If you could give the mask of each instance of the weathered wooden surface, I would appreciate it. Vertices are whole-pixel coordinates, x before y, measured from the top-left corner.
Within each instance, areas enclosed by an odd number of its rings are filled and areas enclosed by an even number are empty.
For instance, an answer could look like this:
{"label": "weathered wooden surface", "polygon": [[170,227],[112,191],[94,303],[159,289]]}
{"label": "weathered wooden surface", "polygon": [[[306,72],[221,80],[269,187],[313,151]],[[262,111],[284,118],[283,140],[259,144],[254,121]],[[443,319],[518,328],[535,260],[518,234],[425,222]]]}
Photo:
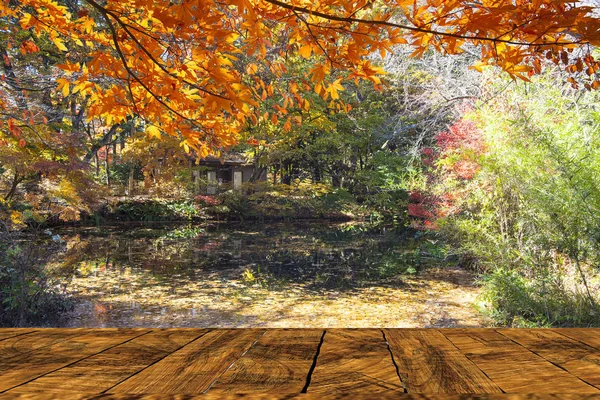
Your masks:
{"label": "weathered wooden surface", "polygon": [[[24,384],[77,362],[142,335],[147,334],[150,330],[130,329],[109,329],[107,330],[95,330],[83,335],[72,336],[67,340],[44,346],[27,352],[21,351],[21,354],[1,360],[0,365],[0,392],[6,391]],[[43,329],[31,335],[39,334],[41,340],[46,340],[46,334]],[[72,332],[65,330],[65,335]]]}
{"label": "weathered wooden surface", "polygon": [[314,358],[324,332],[323,330],[305,329],[307,330],[271,330],[261,337],[255,345],[228,370],[210,387],[209,392],[238,393],[269,393],[274,394],[283,393],[299,393],[304,389],[309,371],[314,362]]}
{"label": "weathered wooden surface", "polygon": [[331,329],[326,332],[317,360],[316,366],[306,393],[332,393],[357,392],[378,394],[387,392],[404,393],[404,388],[399,378],[387,344],[381,331],[366,329],[357,330]]}
{"label": "weathered wooden surface", "polygon": [[255,329],[231,330],[222,329],[209,332],[154,364],[109,390],[110,393],[162,393],[185,394],[200,394],[205,391],[252,347],[267,331]]}
{"label": "weathered wooden surface", "polygon": [[[595,389],[591,387],[576,376],[564,370],[539,354],[534,353],[529,349],[510,339],[508,330],[468,329],[460,329],[452,330],[448,329],[443,332],[454,345],[505,392],[510,393],[521,392],[544,393],[570,392],[581,393],[596,393]],[[523,330],[522,334],[529,332],[538,332],[542,330]],[[514,330],[516,336],[521,330]],[[557,347],[557,356],[561,348]],[[551,346],[552,342],[544,342]],[[545,356],[552,356],[549,352]]]}
{"label": "weathered wooden surface", "polygon": [[45,375],[30,382],[13,389],[11,393],[28,393],[32,392],[65,394],[81,392],[92,393],[104,392],[155,363],[202,335],[207,330],[167,329],[154,331],[67,366]]}
{"label": "weathered wooden surface", "polygon": [[397,364],[400,376],[406,387],[408,392],[421,393],[501,393],[501,389],[488,377],[438,330],[413,329],[409,330],[389,330],[384,330]]}
{"label": "weathered wooden surface", "polygon": [[327,399],[331,398],[470,399],[600,399],[600,329],[244,329],[36,329],[0,329],[0,398],[47,398],[98,399],[277,398]]}
{"label": "weathered wooden surface", "polygon": [[[555,331],[544,329],[523,331],[518,329],[508,329],[504,330],[499,330],[500,333],[537,355],[547,360],[556,366],[579,378],[577,382],[571,384],[580,388],[580,393],[594,393],[600,386],[600,351],[596,348],[590,346],[577,340],[572,339]],[[567,382],[560,382],[563,384]]]}

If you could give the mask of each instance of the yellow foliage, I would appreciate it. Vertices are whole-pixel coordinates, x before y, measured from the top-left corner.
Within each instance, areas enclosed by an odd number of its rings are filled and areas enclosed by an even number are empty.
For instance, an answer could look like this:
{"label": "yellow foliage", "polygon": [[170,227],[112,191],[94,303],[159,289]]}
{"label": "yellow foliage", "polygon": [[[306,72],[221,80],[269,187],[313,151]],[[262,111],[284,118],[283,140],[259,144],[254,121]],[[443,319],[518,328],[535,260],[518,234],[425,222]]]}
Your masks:
{"label": "yellow foliage", "polygon": [[24,220],[23,215],[21,212],[17,211],[12,211],[10,215],[10,220],[12,224],[16,227],[19,227],[24,226]]}

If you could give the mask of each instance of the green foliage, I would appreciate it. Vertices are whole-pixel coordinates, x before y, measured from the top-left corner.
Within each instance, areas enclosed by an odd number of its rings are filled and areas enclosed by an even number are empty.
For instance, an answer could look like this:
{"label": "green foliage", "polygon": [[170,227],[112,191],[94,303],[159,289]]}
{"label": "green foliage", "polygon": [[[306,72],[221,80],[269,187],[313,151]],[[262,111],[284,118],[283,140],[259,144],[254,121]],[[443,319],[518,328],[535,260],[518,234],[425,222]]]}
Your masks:
{"label": "green foliage", "polygon": [[[128,185],[132,163],[116,163],[111,166],[110,171],[110,180],[121,185],[126,186]],[[142,167],[139,163],[133,163],[134,175],[133,174],[134,181],[142,181],[144,178]],[[105,171],[102,169],[99,177],[103,182],[105,179]]]}
{"label": "green foliage", "polygon": [[177,200],[173,201],[161,200],[154,200],[136,201],[129,200],[118,203],[110,212],[108,216],[119,220],[132,221],[161,221],[190,220],[204,216],[200,207],[191,200]]}
{"label": "green foliage", "polygon": [[201,236],[205,231],[205,229],[197,226],[190,226],[188,227],[183,227],[172,230],[169,230],[167,234],[161,238],[168,239],[192,239]]}
{"label": "green foliage", "polygon": [[560,273],[545,271],[536,273],[535,277],[528,277],[516,270],[509,270],[501,267],[483,275],[481,282],[483,289],[481,299],[488,307],[481,310],[489,314],[498,325],[522,327],[581,326],[599,326],[597,312],[590,310],[589,301],[583,293],[575,292],[565,295],[565,289],[560,283]]}
{"label": "green foliage", "polygon": [[319,184],[310,184],[304,183],[292,186],[288,185],[274,185],[267,182],[245,183],[241,191],[231,190],[218,195],[221,205],[212,207],[206,210],[215,213],[242,219],[281,219],[285,220],[292,219],[308,219],[317,218],[348,219],[352,209],[357,207],[354,198],[346,191],[342,189],[332,189],[329,185]]}
{"label": "green foliage", "polygon": [[[264,120],[259,127],[249,127],[245,135],[262,144],[256,147],[239,146],[237,150],[252,150],[259,165],[271,168],[273,182],[289,184],[293,181],[310,182],[314,184],[327,184],[336,189],[344,190],[360,205],[365,209],[363,214],[375,219],[405,219],[408,183],[409,149],[413,144],[414,132],[410,138],[401,137],[408,133],[398,130],[398,125],[403,125],[406,121],[399,123],[406,105],[402,104],[405,90],[400,77],[390,75],[386,87],[376,91],[371,84],[360,84],[349,81],[344,83],[344,91],[340,93],[342,100],[349,105],[347,110],[333,110],[331,105],[317,96],[311,89],[301,94],[313,101],[309,110],[297,110],[289,114],[302,116],[302,124],[292,124],[290,131],[283,129],[281,120],[278,125]],[[310,69],[310,61],[298,60],[289,63],[289,73]],[[277,99],[268,99],[272,107]],[[339,76],[343,76],[345,72],[338,72]],[[278,210],[280,205],[274,204]]]}
{"label": "green foliage", "polygon": [[600,117],[595,93],[577,93],[556,83],[552,75],[539,79],[535,85],[514,87],[473,114],[482,132],[487,150],[479,162],[480,169],[472,180],[458,184],[450,179],[442,180],[443,191],[461,192],[460,212],[438,220],[441,231],[459,243],[464,254],[475,259],[483,273],[484,298],[492,316],[501,324],[520,326],[575,325],[600,325],[598,298],[595,292],[599,287],[600,241]]}
{"label": "green foliage", "polygon": [[[64,314],[73,308],[72,300],[64,292],[64,287],[61,289],[47,267],[52,255],[60,252],[64,244],[57,235],[50,232],[30,231],[26,233],[1,229],[0,238],[0,326],[26,326],[53,325],[58,324]],[[53,240],[41,242],[42,236],[51,235]]]}

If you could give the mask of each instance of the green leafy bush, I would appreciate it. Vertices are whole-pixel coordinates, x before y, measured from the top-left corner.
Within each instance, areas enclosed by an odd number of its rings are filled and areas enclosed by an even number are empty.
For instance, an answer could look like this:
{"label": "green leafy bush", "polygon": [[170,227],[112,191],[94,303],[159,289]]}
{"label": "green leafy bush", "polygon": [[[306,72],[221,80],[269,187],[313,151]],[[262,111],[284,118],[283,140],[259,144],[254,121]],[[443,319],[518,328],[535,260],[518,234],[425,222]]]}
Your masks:
{"label": "green leafy bush", "polygon": [[488,102],[469,116],[477,125],[484,143],[477,148],[486,150],[475,156],[468,152],[474,141],[460,142],[460,147],[447,149],[432,165],[437,175],[430,193],[453,212],[432,211],[429,215],[437,215],[435,223],[441,232],[458,245],[465,259],[472,260],[482,273],[483,301],[487,303],[486,309],[499,324],[518,326],[600,326],[599,299],[597,294],[600,289],[600,118],[596,94],[577,92],[557,84],[552,75],[541,78],[532,86],[517,86]]}
{"label": "green leafy bush", "polygon": [[192,200],[178,200],[174,201],[162,200],[150,200],[138,201],[128,200],[119,202],[112,209],[107,211],[108,215],[119,220],[132,221],[164,221],[191,220],[195,218],[203,217],[202,208]]}
{"label": "green leafy bush", "polygon": [[73,309],[73,303],[70,297],[66,295],[64,289],[57,285],[57,281],[48,270],[47,266],[53,255],[61,251],[63,244],[58,236],[50,232],[34,231],[23,232],[8,230],[5,224],[0,233],[0,326],[27,326],[54,325],[59,324],[65,313]]}
{"label": "green leafy bush", "polygon": [[241,191],[230,190],[220,194],[218,198],[221,204],[210,209],[214,213],[242,219],[299,219],[322,218],[350,218],[342,213],[348,210],[355,203],[353,197],[343,189],[334,189],[329,186],[321,184],[273,185],[267,182],[245,183]]}

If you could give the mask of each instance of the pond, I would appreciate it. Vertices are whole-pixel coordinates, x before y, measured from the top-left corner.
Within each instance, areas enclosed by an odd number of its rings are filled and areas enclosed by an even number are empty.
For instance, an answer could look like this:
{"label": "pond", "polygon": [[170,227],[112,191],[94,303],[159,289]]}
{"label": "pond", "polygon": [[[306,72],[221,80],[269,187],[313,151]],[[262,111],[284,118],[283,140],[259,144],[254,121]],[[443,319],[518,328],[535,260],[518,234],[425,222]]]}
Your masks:
{"label": "pond", "polygon": [[63,229],[58,232],[68,247],[57,268],[67,277],[66,285],[77,304],[68,321],[70,327],[404,327],[464,327],[485,326],[486,322],[473,306],[478,291],[471,273],[444,262],[444,252],[434,239],[386,228],[368,229],[361,225],[312,223],[294,224],[217,224],[204,225],[129,225]]}

